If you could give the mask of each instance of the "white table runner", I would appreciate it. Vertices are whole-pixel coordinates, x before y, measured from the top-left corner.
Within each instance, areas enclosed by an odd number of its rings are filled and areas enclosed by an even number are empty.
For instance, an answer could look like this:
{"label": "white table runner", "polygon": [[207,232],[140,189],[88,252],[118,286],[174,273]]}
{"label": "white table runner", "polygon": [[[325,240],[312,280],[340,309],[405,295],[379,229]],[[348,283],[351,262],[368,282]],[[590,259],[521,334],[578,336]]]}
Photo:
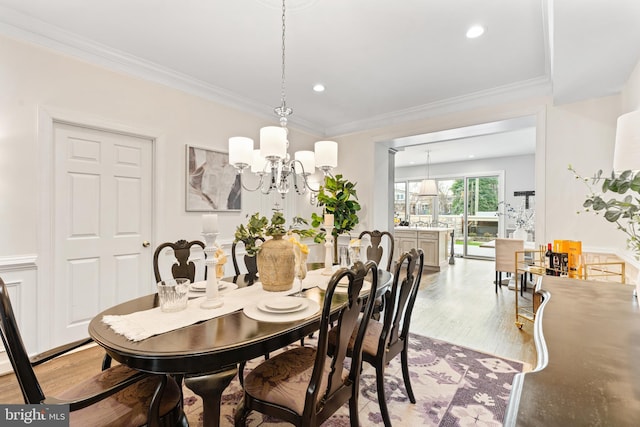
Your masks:
{"label": "white table runner", "polygon": [[[296,279],[291,290],[279,292],[264,291],[260,282],[256,282],[251,286],[220,292],[224,302],[222,307],[211,309],[201,309],[200,305],[205,297],[190,299],[185,310],[174,312],[162,312],[159,307],[143,311],[131,313],[126,315],[104,315],[102,321],[107,324],[117,333],[123,335],[128,339],[134,341],[140,341],[149,337],[174,330],[240,310],[247,306],[271,297],[287,295],[297,292],[299,283]],[[331,276],[324,273],[324,269],[308,271],[306,278],[303,281],[303,289],[308,289],[319,286],[326,286]],[[334,266],[334,271],[339,267]]]}
{"label": "white table runner", "polygon": [[191,325],[201,321],[208,320],[240,310],[250,304],[254,304],[266,298],[287,295],[295,291],[295,289],[281,292],[270,292],[263,290],[260,282],[251,286],[229,291],[221,294],[224,304],[221,308],[209,309],[203,309],[199,307],[205,297],[197,298],[189,300],[186,309],[178,312],[162,312],[159,307],[143,311],[131,313],[126,315],[104,315],[102,321],[110,326],[116,333],[120,334],[133,341],[139,341],[155,335],[167,332]]}

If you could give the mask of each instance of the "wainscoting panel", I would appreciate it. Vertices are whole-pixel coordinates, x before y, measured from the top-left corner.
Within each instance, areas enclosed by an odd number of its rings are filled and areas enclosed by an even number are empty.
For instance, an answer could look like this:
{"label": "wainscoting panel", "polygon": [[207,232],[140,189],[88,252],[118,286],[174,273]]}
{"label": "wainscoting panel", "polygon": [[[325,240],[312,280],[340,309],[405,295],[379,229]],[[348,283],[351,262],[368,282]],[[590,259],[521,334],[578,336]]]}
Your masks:
{"label": "wainscoting panel", "polygon": [[[27,255],[11,257],[0,257],[0,276],[6,285],[11,299],[12,305],[26,349],[31,354],[37,353],[37,316],[46,314],[37,312],[37,288],[36,255]],[[0,341],[0,374],[10,372],[12,368],[5,352],[4,346]]]}

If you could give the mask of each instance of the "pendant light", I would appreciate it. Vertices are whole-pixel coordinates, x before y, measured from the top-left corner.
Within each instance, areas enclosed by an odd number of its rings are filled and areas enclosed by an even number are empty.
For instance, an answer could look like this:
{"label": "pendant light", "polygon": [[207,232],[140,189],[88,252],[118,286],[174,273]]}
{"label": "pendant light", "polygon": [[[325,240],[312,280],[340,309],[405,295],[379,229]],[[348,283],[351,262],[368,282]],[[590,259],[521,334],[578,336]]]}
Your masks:
{"label": "pendant light", "polygon": [[420,196],[438,196],[438,191],[436,181],[430,178],[430,153],[431,152],[427,151],[427,178],[421,182],[418,194]]}

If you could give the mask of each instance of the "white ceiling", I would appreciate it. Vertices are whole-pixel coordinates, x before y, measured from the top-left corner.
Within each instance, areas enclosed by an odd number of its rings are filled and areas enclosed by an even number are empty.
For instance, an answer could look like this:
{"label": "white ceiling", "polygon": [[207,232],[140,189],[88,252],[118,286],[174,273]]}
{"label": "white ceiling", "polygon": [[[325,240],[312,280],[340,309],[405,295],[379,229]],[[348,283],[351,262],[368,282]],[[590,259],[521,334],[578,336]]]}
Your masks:
{"label": "white ceiling", "polygon": [[[286,87],[288,105],[293,108],[292,126],[329,136],[437,114],[442,108],[461,108],[468,102],[489,102],[499,96],[553,95],[556,104],[611,94],[619,91],[640,57],[640,0],[401,0],[287,0]],[[0,32],[65,52],[85,60],[185,90],[275,120],[272,109],[280,104],[281,28],[281,0],[0,0]],[[473,40],[464,38],[467,27],[478,22],[488,28],[484,36]],[[323,94],[313,93],[312,85],[321,81],[327,88]]]}

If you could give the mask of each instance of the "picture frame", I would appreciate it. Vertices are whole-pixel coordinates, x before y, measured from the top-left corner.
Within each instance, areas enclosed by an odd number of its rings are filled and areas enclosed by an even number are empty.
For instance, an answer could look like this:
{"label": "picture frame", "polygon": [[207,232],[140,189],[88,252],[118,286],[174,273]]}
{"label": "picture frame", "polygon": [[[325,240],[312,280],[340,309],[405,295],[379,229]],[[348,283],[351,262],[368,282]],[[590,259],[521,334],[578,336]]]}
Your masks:
{"label": "picture frame", "polygon": [[229,164],[229,157],[228,153],[207,148],[194,146],[186,144],[186,172],[185,211],[241,211],[242,205],[240,177],[233,166]]}

